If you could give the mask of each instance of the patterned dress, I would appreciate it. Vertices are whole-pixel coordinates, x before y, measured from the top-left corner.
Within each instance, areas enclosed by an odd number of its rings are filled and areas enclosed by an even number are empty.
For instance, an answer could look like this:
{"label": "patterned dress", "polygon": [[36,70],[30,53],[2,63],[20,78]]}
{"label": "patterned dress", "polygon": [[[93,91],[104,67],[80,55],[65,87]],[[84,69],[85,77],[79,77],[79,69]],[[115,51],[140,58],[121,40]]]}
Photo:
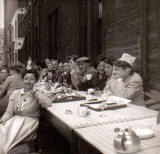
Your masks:
{"label": "patterned dress", "polygon": [[47,107],[51,106],[51,102],[48,97],[45,96],[39,92],[31,91],[25,94],[23,89],[19,89],[14,92],[9,99],[9,103],[6,111],[2,118],[6,121],[5,125],[1,124],[0,125],[0,154],[5,154],[19,143],[28,141],[33,140],[36,138],[37,129],[39,124],[39,117],[40,107],[46,108]]}

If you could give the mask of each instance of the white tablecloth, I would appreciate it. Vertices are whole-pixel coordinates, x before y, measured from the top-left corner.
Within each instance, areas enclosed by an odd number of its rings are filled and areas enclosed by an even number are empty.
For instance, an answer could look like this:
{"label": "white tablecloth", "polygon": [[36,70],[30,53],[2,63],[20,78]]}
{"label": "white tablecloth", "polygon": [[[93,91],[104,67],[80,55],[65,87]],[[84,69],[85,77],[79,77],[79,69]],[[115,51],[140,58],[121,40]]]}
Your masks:
{"label": "white tablecloth", "polygon": [[[76,102],[59,103],[53,104],[52,107],[48,108],[47,110],[52,114],[58,118],[66,124],[72,129],[88,127],[100,125],[105,124],[113,124],[118,122],[135,121],[133,120],[144,119],[154,117],[158,116],[157,115],[157,112],[143,107],[130,104],[126,108],[122,108],[117,110],[108,110],[103,112],[98,112],[91,110],[89,115],[86,117],[80,117],[78,114],[77,110],[80,104],[80,103],[84,103],[86,101],[74,101]],[[65,110],[68,109],[72,111],[72,114],[65,114]],[[102,114],[103,116],[103,117],[101,116]]]}
{"label": "white tablecloth", "polygon": [[156,122],[156,118],[149,118],[147,119],[143,119],[134,121],[117,123],[113,124],[103,125],[96,126],[85,128],[77,129],[75,130],[77,134],[83,138],[85,140],[95,147],[100,151],[105,154],[117,154],[114,151],[113,143],[115,135],[114,130],[114,128],[118,127],[123,128],[129,127],[131,126],[133,128],[148,128],[154,130],[156,136],[149,139],[141,140],[141,151],[140,151],[136,154],[159,154],[160,144],[160,128],[157,127]]}

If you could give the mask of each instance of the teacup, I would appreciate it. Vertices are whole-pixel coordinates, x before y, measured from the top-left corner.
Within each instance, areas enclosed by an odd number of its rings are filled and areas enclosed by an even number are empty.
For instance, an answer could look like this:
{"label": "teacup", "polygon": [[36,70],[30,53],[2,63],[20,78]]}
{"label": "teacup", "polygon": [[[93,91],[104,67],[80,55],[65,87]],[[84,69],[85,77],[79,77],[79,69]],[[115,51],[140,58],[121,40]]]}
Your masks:
{"label": "teacup", "polygon": [[87,80],[91,80],[92,78],[92,74],[86,74],[86,76]]}
{"label": "teacup", "polygon": [[79,116],[82,117],[86,117],[89,113],[89,111],[87,107],[83,107],[79,106],[77,111]]}
{"label": "teacup", "polygon": [[93,88],[89,88],[87,92],[89,93],[87,94],[93,94],[95,90]]}

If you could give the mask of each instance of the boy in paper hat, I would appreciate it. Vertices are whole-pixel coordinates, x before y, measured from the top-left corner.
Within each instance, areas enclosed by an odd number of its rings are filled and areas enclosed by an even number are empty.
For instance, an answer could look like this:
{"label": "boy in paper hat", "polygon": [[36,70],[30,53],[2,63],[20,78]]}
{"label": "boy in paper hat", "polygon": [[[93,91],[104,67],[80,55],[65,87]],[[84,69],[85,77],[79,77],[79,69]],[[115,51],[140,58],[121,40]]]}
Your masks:
{"label": "boy in paper hat", "polygon": [[132,66],[136,58],[132,56],[127,53],[124,53],[120,59],[113,62],[113,70],[111,79],[108,81],[104,90],[104,93],[106,93],[106,95],[113,95],[124,98],[132,100],[132,104],[133,103],[137,105],[144,105],[143,86],[143,81],[139,74],[133,71],[133,70]]}

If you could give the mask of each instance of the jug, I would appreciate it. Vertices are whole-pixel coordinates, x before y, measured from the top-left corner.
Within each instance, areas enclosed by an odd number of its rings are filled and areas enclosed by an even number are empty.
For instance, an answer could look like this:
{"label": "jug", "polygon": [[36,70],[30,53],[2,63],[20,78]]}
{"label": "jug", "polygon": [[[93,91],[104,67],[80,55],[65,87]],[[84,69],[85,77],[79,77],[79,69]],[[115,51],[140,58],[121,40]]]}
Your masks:
{"label": "jug", "polygon": [[131,128],[127,128],[127,129],[120,131],[120,128],[119,131],[117,134],[117,135],[114,140],[114,147],[116,152],[119,153],[134,153],[140,150],[140,139],[136,134]]}

